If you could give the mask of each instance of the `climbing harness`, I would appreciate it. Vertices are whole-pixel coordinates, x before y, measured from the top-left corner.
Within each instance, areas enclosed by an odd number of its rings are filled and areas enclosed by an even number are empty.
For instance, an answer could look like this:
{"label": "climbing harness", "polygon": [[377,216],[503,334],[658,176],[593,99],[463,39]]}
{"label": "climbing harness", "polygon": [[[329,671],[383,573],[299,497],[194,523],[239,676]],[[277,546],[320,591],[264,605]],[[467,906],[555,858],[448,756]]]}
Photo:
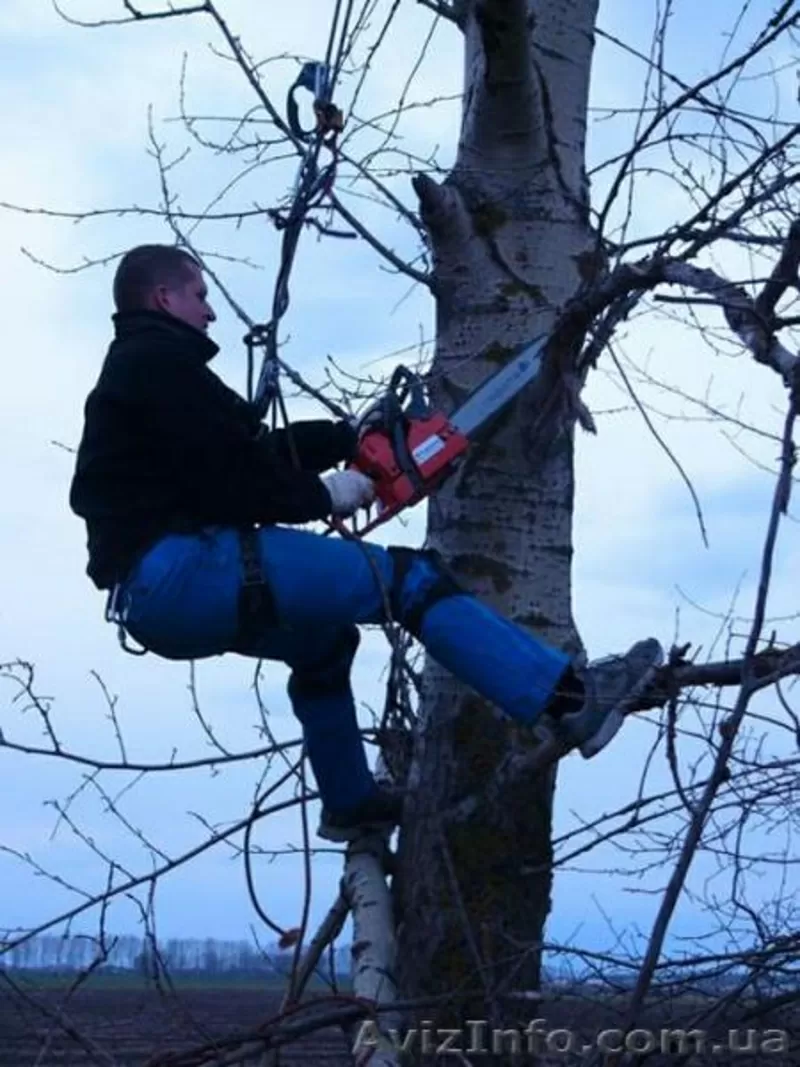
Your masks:
{"label": "climbing harness", "polygon": [[119,603],[121,594],[122,584],[118,582],[110,590],[106,601],[105,614],[105,621],[116,625],[118,640],[122,649],[129,654],[139,656],[146,655],[149,649],[144,646],[137,648],[128,643],[128,633],[125,627],[126,613]]}
{"label": "climbing harness", "polygon": [[251,646],[266,627],[277,624],[277,613],[272,590],[264,575],[261,560],[257,530],[253,527],[241,527],[238,532],[240,545],[243,575],[239,593],[237,642],[244,647]]}
{"label": "climbing harness", "polygon": [[[240,647],[251,647],[265,627],[277,624],[277,614],[272,590],[263,573],[259,548],[258,534],[255,527],[244,526],[238,529],[242,569],[242,578],[239,591],[236,643]],[[116,625],[119,643],[123,650],[131,655],[142,656],[151,650],[146,646],[135,647],[128,643],[130,636],[126,628],[127,612],[121,601],[123,584],[117,581],[108,593],[105,609],[105,621]]]}

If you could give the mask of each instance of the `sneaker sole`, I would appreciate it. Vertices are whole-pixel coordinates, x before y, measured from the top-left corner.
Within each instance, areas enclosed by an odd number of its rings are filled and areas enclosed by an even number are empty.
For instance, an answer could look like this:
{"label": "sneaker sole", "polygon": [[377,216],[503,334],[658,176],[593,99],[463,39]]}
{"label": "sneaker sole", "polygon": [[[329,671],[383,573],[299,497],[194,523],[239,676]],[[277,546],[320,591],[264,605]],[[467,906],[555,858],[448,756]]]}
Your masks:
{"label": "sneaker sole", "polygon": [[654,647],[650,665],[643,672],[635,684],[628,692],[623,700],[609,713],[600,729],[578,747],[582,756],[587,759],[593,758],[610,742],[620,729],[625,719],[625,711],[646,689],[652,681],[664,658],[663,649]]}
{"label": "sneaker sole", "polygon": [[337,829],[318,826],[317,837],[335,843],[349,843],[363,836],[374,834],[385,834],[394,830],[398,824],[392,820],[391,822],[363,824],[356,827]]}

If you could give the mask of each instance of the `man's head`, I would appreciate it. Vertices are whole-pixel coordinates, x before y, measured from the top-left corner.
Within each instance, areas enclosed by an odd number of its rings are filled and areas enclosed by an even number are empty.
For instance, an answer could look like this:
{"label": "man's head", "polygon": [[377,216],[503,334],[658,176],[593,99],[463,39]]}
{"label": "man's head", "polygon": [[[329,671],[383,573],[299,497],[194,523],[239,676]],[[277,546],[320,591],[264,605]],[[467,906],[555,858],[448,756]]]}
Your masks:
{"label": "man's head", "polygon": [[216,316],[207,299],[208,293],[199,263],[187,252],[170,245],[140,245],[124,255],[116,271],[113,286],[114,303],[119,313],[146,309],[165,312],[204,332]]}

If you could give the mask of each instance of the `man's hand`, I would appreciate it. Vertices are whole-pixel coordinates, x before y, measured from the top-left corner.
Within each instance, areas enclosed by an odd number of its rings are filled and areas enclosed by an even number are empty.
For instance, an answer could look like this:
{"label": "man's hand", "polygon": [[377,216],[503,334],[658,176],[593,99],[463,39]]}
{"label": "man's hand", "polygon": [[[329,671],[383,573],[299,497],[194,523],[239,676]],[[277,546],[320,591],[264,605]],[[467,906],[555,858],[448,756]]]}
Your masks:
{"label": "man's hand", "polygon": [[375,498],[375,487],[372,479],[357,471],[347,470],[334,472],[326,475],[321,479],[327,490],[331,499],[331,511],[334,516],[341,517],[351,516],[360,508],[369,506]]}

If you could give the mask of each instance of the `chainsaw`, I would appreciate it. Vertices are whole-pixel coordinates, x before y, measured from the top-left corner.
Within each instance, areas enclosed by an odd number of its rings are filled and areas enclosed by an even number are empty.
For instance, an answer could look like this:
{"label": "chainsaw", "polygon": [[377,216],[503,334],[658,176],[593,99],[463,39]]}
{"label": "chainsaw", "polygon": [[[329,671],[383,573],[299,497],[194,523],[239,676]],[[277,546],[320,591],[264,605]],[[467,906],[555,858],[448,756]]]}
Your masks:
{"label": "chainsaw", "polygon": [[402,364],[394,370],[387,392],[359,420],[359,447],[351,467],[370,477],[375,482],[376,517],[351,532],[362,536],[428,496],[457,469],[472,443],[524,388],[536,379],[542,367],[548,336],[544,335],[522,348],[511,361],[476,388],[454,413],[448,416],[430,407],[421,378]]}

